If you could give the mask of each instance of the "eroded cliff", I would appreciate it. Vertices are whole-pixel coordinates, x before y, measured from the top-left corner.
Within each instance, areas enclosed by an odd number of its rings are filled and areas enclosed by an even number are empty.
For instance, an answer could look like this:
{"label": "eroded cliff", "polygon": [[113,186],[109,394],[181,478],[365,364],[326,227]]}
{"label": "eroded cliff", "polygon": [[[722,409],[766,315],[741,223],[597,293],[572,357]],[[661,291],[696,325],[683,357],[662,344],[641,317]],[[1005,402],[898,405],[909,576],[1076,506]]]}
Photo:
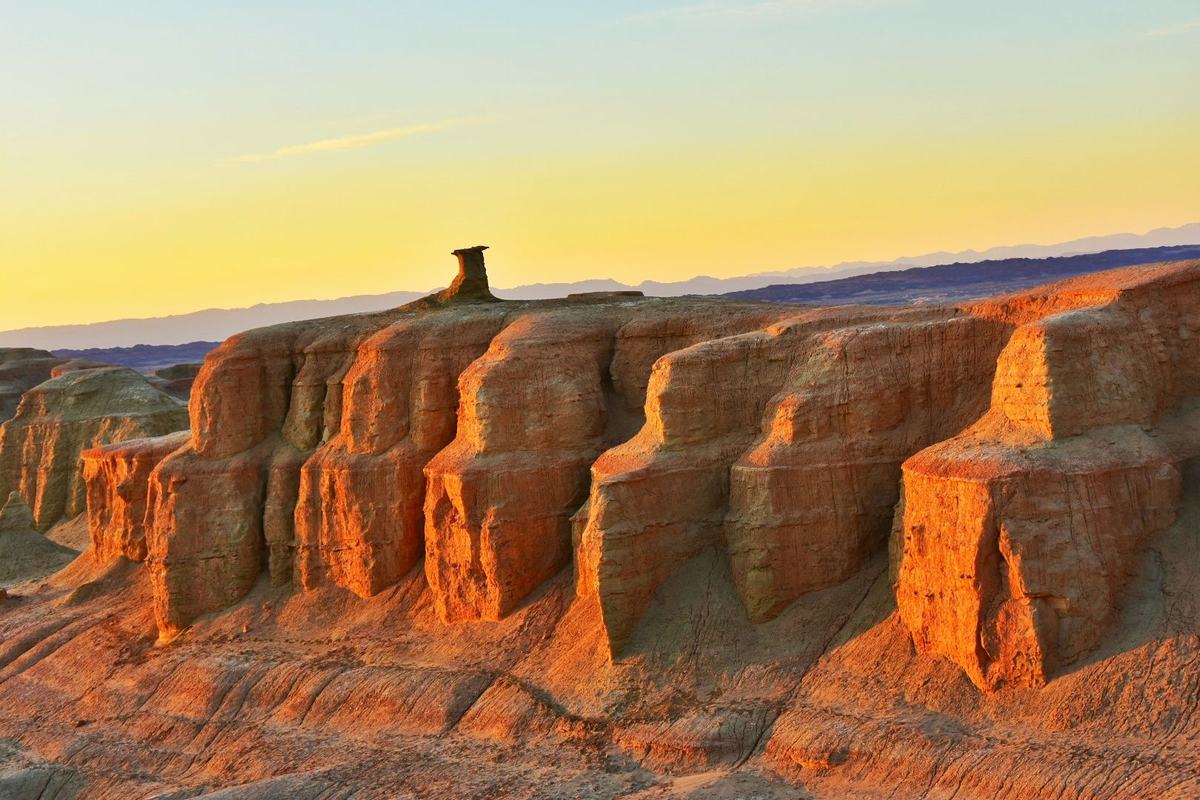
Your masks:
{"label": "eroded cliff", "polygon": [[[711,300],[604,296],[540,302],[497,302],[469,269],[470,249],[457,288],[393,312],[281,326],[236,336],[209,356],[191,395],[191,435],[99,448],[86,456],[94,553],[0,614],[0,730],[20,745],[1,760],[27,781],[41,769],[90,796],[145,796],[246,784],[246,798],[340,791],[368,796],[793,797],[1190,797],[1200,790],[1200,678],[1193,666],[1200,657],[1198,436],[1200,261],[1118,271],[959,307],[809,309]],[[111,659],[105,675],[74,674],[73,667],[101,652]],[[21,722],[47,702],[59,709],[33,728]],[[104,597],[103,625],[79,604]],[[150,736],[154,751],[118,756]]]}
{"label": "eroded cliff", "polygon": [[35,523],[40,531],[86,511],[86,492],[80,458],[81,452],[92,447],[133,438],[161,435],[188,427],[187,411],[179,402],[150,385],[142,375],[123,367],[69,368],[25,391],[14,417],[0,426],[0,493],[19,492],[31,509]]}

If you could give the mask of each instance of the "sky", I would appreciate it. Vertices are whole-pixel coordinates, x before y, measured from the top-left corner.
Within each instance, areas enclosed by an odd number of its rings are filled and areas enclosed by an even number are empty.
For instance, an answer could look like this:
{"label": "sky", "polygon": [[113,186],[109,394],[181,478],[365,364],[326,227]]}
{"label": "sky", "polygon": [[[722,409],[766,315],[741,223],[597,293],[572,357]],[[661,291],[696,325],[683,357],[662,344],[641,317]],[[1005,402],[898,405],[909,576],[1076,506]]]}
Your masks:
{"label": "sky", "polygon": [[0,1],[0,329],[171,314],[211,307],[435,288],[450,280],[454,248],[488,243],[489,272],[496,287],[606,277],[630,283],[761,271],[1145,230],[1200,221],[1200,0],[727,0],[458,2],[251,0]]}

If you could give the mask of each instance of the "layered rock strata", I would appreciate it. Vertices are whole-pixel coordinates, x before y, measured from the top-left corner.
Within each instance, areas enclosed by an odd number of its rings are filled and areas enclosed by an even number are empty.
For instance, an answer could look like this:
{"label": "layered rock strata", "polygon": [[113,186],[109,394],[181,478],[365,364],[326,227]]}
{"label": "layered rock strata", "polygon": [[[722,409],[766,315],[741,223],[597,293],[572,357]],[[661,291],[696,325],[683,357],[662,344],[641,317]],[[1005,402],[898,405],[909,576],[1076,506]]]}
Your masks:
{"label": "layered rock strata", "polygon": [[[167,636],[246,595],[265,568],[273,583],[310,590],[336,585],[368,598],[396,584],[422,562],[433,606],[443,622],[503,619],[573,560],[578,603],[594,608],[609,656],[619,658],[660,588],[687,563],[709,550],[728,560],[731,579],[751,623],[771,620],[799,597],[841,584],[884,548],[904,473],[907,490],[893,548],[901,615],[921,649],[951,657],[982,685],[1039,681],[1095,646],[1123,588],[1116,566],[1174,518],[1181,461],[1192,453],[1187,401],[1198,394],[1190,368],[1195,264],[1124,271],[961,307],[802,309],[715,301],[610,296],[536,302],[491,302],[464,267],[456,288],[394,312],[280,326],[237,336],[211,354],[195,387],[192,438],[165,456],[167,443],[95,454],[97,542],[134,559],[144,539],[161,631]],[[1047,562],[1065,547],[1095,575],[1067,593]],[[109,501],[123,477],[143,473],[158,458],[143,496]]]}
{"label": "layered rock strata", "polygon": [[113,442],[164,434],[188,427],[188,412],[178,401],[154,388],[140,374],[120,366],[67,371],[26,391],[14,417],[0,427],[0,492],[18,491],[31,508],[37,529],[44,531],[60,521],[78,515],[86,510],[86,495],[80,455],[86,449]]}
{"label": "layered rock strata", "polygon": [[191,432],[184,430],[159,437],[125,441],[87,450],[81,454],[88,516],[88,529],[94,557],[102,562],[122,557],[135,561],[144,561],[146,554],[146,532],[150,473],[163,459],[189,441]]}
{"label": "layered rock strata", "polygon": [[1129,569],[1149,537],[1172,524],[1180,504],[1182,463],[1200,451],[1200,287],[1200,274],[1192,268],[1170,270],[1139,284],[1136,273],[1112,286],[1109,297],[1098,306],[1053,315],[1020,327],[1000,356],[988,413],[967,431],[917,454],[904,465],[905,501],[898,544],[897,604],[919,650],[951,657],[981,686],[1041,685],[1058,669],[1094,649],[1118,612]]}
{"label": "layered rock strata", "polygon": [[64,363],[64,359],[59,358],[46,351],[30,348],[0,348],[0,423],[10,418],[15,414],[23,394],[33,387],[51,378],[54,369]]}
{"label": "layered rock strata", "polygon": [[759,439],[732,464],[726,534],[737,587],[752,621],[770,619],[799,595],[839,583],[855,573],[870,554],[878,550],[890,530],[903,460],[925,446],[955,434],[973,422],[987,407],[989,387],[997,356],[1013,327],[1005,322],[966,315],[931,314],[877,325],[859,325],[819,334],[767,406]]}
{"label": "layered rock strata", "polygon": [[179,631],[198,615],[226,607],[249,591],[266,563],[271,575],[286,582],[291,576],[294,550],[294,513],[302,463],[321,442],[334,435],[340,426],[342,381],[357,343],[391,317],[386,314],[338,319],[325,323],[292,323],[235,336],[210,353],[194,387],[190,403],[192,434],[189,442],[169,455],[151,472],[148,492],[147,557],[159,626],[168,635]]}

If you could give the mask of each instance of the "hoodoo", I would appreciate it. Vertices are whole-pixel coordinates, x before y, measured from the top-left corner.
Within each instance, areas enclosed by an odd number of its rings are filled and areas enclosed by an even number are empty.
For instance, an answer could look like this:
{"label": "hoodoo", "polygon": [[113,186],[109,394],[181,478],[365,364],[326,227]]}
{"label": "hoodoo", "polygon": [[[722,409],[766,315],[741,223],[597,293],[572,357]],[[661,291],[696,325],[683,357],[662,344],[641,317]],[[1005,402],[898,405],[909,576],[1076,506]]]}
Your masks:
{"label": "hoodoo", "polygon": [[437,299],[444,303],[483,302],[500,302],[490,291],[483,252],[489,248],[485,245],[477,245],[472,247],[458,249],[451,253],[458,258],[459,271],[455,279],[449,287],[438,294]]}

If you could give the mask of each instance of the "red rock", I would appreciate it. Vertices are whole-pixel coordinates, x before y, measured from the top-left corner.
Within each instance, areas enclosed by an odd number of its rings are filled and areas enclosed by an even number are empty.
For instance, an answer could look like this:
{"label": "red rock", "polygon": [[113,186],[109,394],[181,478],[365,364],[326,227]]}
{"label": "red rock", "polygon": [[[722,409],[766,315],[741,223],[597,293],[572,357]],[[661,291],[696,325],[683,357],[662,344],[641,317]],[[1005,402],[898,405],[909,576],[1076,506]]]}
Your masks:
{"label": "red rock", "polygon": [[503,322],[505,311],[495,307],[483,310],[406,317],[364,341],[346,378],[344,425],[303,467],[295,516],[297,523],[297,583],[308,590],[330,581],[368,597],[395,583],[424,556],[425,463],[454,438],[458,401],[457,376],[486,349]]}
{"label": "red rock", "polygon": [[1117,614],[1129,569],[1150,536],[1173,523],[1181,497],[1180,463],[1200,450],[1200,437],[1189,407],[1179,405],[1200,388],[1200,267],[1192,263],[1166,272],[1128,271],[1102,305],[1053,315],[1021,326],[999,358],[989,412],[971,429],[916,455],[904,465],[905,503],[896,546],[898,606],[919,650],[951,657],[979,686],[1041,685],[1058,670],[1095,648]]}
{"label": "red rock", "polygon": [[134,561],[144,561],[146,553],[147,498],[150,474],[163,458],[186,444],[190,439],[190,432],[185,430],[155,438],[130,440],[87,450],[81,454],[87,496],[88,524],[93,556],[103,562],[122,556]]}
{"label": "red rock", "polygon": [[139,373],[118,366],[65,372],[33,388],[24,395],[15,417],[0,427],[0,492],[19,491],[31,508],[38,528],[43,530],[86,511],[86,495],[80,453],[95,446],[137,438],[161,435],[188,427],[187,411],[174,399],[154,388]]}

